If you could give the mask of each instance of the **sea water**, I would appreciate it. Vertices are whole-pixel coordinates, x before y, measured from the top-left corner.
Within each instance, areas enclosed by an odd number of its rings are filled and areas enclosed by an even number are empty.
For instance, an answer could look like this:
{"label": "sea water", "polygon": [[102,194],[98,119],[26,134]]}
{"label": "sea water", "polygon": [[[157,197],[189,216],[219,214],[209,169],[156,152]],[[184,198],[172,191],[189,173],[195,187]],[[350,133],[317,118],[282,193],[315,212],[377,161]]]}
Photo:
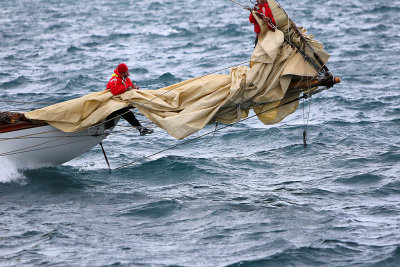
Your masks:
{"label": "sea water", "polygon": [[[113,168],[135,161],[132,165],[109,172],[99,146],[60,167],[20,170],[3,158],[0,163],[0,266],[364,266],[400,266],[400,63],[400,2],[396,0],[372,1],[363,0],[279,1],[294,21],[323,43],[331,56],[328,66],[336,76],[342,77],[342,83],[301,104],[298,110],[280,123],[272,126],[264,126],[255,118],[146,159],[142,158],[180,143],[159,128],[150,136],[140,137],[136,131],[119,126],[103,143]],[[115,67],[123,61],[131,68],[132,78],[142,89],[156,89],[248,60],[252,52],[255,36],[247,12],[228,0],[186,1],[26,0],[0,0],[0,100],[29,102],[25,103],[0,102],[0,111],[26,111],[44,106],[33,102],[60,102],[104,89]],[[304,150],[302,136],[304,124],[308,125],[308,146]],[[215,129],[212,125],[200,131],[199,135]],[[242,4],[251,5],[250,1],[241,0]],[[148,120],[139,114],[140,121]]]}

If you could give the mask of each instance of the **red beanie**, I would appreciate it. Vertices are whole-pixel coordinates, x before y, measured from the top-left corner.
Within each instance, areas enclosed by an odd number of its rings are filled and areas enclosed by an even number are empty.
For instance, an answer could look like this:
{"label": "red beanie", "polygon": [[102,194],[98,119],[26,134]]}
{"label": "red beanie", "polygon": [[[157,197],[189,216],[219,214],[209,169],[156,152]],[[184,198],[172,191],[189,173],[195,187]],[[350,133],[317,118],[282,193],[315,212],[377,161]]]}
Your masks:
{"label": "red beanie", "polygon": [[126,64],[122,63],[118,65],[117,69],[119,73],[123,73],[128,71],[128,68]]}

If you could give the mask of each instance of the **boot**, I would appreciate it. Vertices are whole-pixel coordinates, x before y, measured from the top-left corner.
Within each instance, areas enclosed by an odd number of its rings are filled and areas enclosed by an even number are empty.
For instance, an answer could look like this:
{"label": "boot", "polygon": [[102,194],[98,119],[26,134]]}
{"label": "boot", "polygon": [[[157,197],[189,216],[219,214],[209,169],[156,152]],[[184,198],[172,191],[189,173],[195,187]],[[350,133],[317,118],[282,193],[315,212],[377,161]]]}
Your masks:
{"label": "boot", "polygon": [[136,127],[136,128],[139,132],[141,137],[142,136],[143,136],[147,134],[151,134],[155,131],[152,129],[151,129],[141,126]]}

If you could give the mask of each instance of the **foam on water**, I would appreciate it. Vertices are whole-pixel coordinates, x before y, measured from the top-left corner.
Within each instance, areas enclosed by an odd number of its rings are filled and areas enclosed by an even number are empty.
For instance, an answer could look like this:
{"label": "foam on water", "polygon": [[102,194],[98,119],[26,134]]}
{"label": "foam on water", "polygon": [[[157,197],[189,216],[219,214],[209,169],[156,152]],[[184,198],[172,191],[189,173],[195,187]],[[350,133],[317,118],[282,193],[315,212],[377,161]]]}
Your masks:
{"label": "foam on water", "polygon": [[15,164],[11,161],[4,157],[0,157],[0,183],[13,183],[24,184],[27,182],[26,178],[23,174],[22,172],[18,171],[18,170]]}

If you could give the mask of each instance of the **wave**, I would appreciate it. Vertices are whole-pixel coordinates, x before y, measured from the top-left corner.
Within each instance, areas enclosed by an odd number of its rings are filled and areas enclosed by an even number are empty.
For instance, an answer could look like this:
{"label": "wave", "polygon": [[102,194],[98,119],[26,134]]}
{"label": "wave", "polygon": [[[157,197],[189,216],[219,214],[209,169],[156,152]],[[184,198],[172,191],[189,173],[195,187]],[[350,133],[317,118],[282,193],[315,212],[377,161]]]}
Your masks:
{"label": "wave", "polygon": [[386,14],[387,13],[399,14],[400,12],[400,7],[394,6],[387,6],[383,5],[383,6],[373,8],[368,12],[374,14],[382,13]]}
{"label": "wave", "polygon": [[[367,262],[370,264],[375,262],[371,259],[365,259],[360,260],[360,258],[363,253],[363,246],[355,242],[344,242],[340,240],[323,240],[319,246],[305,246],[293,247],[293,245],[287,244],[284,246],[282,244],[277,247],[285,247],[282,251],[274,253],[275,254],[266,257],[262,257],[252,260],[244,260],[225,266],[230,267],[244,267],[267,266],[344,266],[348,266]],[[346,259],[343,259],[342,255],[346,255]]]}
{"label": "wave", "polygon": [[163,74],[155,79],[145,80],[139,82],[141,83],[138,83],[144,87],[151,87],[157,89],[161,87],[165,87],[182,81],[182,79],[175,76],[169,72],[167,72]]}
{"label": "wave", "polygon": [[68,47],[67,52],[69,53],[73,53],[85,50],[83,49],[78,47],[71,45],[73,46]]}
{"label": "wave", "polygon": [[89,89],[96,88],[101,88],[99,85],[99,81],[97,78],[93,78],[87,75],[84,75],[80,74],[69,79],[67,83],[62,90],[66,92],[77,92],[77,88],[79,93],[80,92],[84,89],[91,90]]}
{"label": "wave", "polygon": [[373,196],[377,196],[379,197],[393,195],[400,195],[400,181],[393,181],[395,182],[390,182],[384,185],[378,189],[373,190],[372,193]]}
{"label": "wave", "polygon": [[381,260],[377,262],[376,262],[372,265],[373,267],[392,266],[400,266],[400,246],[397,246],[391,251],[382,256],[385,258]]}
{"label": "wave", "polygon": [[134,68],[130,70],[133,74],[148,74],[150,71],[146,68]]}
{"label": "wave", "polygon": [[119,212],[115,216],[126,216],[152,218],[152,219],[156,218],[167,217],[173,214],[181,209],[182,205],[178,201],[166,199],[167,200],[161,200],[155,201],[137,206],[131,209],[117,211]]}
{"label": "wave", "polygon": [[231,38],[239,36],[244,36],[248,34],[248,31],[244,31],[243,27],[237,24],[228,24],[226,25],[222,26],[224,27],[217,28],[215,34],[218,36],[225,36]]}
{"label": "wave", "polygon": [[157,27],[149,26],[145,26],[141,28],[141,33],[147,35],[149,35],[154,37],[161,36],[159,37],[163,37],[176,36],[174,37],[181,36],[188,36],[193,35],[191,32],[186,29],[173,27],[163,26]]}
{"label": "wave", "polygon": [[174,181],[190,180],[194,177],[212,175],[218,176],[219,171],[210,167],[210,159],[200,158],[193,159],[189,157],[175,156],[167,155],[153,160],[149,159],[145,162],[134,165],[115,171],[118,176],[122,175],[123,176],[127,175],[130,176],[133,172],[136,178],[140,180],[140,177],[151,177],[151,180],[157,183],[170,183]]}
{"label": "wave", "polygon": [[19,77],[15,79],[8,82],[3,82],[5,83],[0,84],[0,88],[3,89],[12,89],[22,87],[23,85],[27,85],[31,83],[31,80],[28,78],[24,76],[19,76]]}
{"label": "wave", "polygon": [[360,174],[352,176],[348,178],[339,178],[334,181],[339,182],[341,182],[340,183],[353,185],[366,184],[374,184],[379,182],[383,180],[383,177],[381,176],[370,173],[363,173],[365,174]]}
{"label": "wave", "polygon": [[26,178],[22,172],[18,171],[18,170],[15,164],[11,161],[4,157],[0,157],[0,167],[1,171],[0,178],[0,184],[10,183],[25,184],[26,182]]}
{"label": "wave", "polygon": [[71,27],[71,25],[66,23],[59,23],[57,24],[52,24],[50,25],[46,28],[46,32],[53,31],[65,30],[65,28]]}

